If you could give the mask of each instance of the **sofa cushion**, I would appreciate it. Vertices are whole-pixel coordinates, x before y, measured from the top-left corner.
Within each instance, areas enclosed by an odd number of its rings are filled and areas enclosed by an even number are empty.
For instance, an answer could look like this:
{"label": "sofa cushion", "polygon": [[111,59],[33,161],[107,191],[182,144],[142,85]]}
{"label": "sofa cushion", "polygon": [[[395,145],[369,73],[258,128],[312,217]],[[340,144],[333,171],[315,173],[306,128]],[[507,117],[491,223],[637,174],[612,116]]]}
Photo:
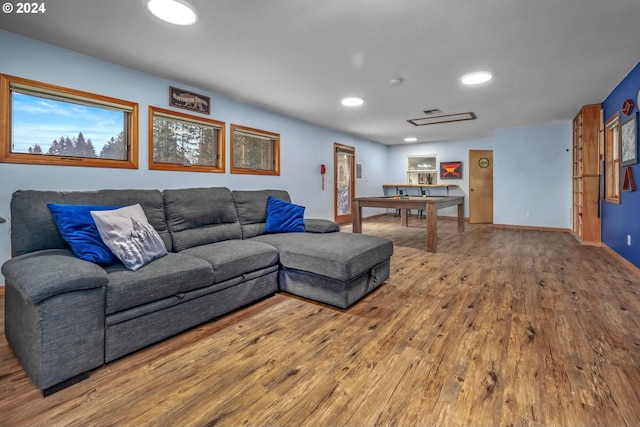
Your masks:
{"label": "sofa cushion", "polygon": [[140,205],[136,204],[118,209],[106,211],[92,211],[91,214],[102,239],[107,246],[128,269],[134,271],[154,260],[167,254],[167,250],[161,238],[149,223]]}
{"label": "sofa cushion", "polygon": [[162,193],[157,190],[134,190],[121,190],[75,191],[68,192],[25,190],[14,191],[11,201],[11,251],[13,256],[46,249],[63,249],[69,247],[60,234],[53,218],[47,206],[48,203],[124,206],[140,203],[149,222],[159,234],[167,247],[171,248],[171,240],[166,226],[165,215]]}
{"label": "sofa cushion", "polygon": [[210,264],[201,259],[180,253],[170,253],[135,271],[129,270],[121,264],[105,267],[109,280],[106,293],[106,314],[111,314],[119,311],[155,301],[164,298],[207,286],[213,283],[213,270]]}
{"label": "sofa cushion", "polygon": [[305,232],[304,214],[305,208],[269,195],[268,199],[267,214],[264,232],[269,233]]}
{"label": "sofa cushion", "polygon": [[333,221],[324,219],[309,218],[304,220],[305,232],[316,233],[320,233],[339,232],[340,228],[338,224]]}
{"label": "sofa cushion", "polygon": [[280,200],[291,202],[289,194],[285,191],[281,190],[269,190],[245,191],[239,191],[237,190],[232,192],[236,207],[238,216],[242,230],[242,238],[246,239],[252,237],[263,234],[267,216],[267,205],[268,197],[272,196]]}
{"label": "sofa cushion", "polygon": [[309,272],[343,281],[348,281],[368,270],[381,262],[390,258],[393,253],[393,245],[390,240],[375,236],[338,232],[321,234],[309,233],[293,233],[267,234],[255,237],[249,240],[270,244],[277,248],[280,256],[280,264],[289,269],[294,269]]}
{"label": "sofa cushion", "polygon": [[192,247],[226,240],[243,238],[237,212],[231,192],[228,188],[220,187],[218,188],[197,188],[164,190],[163,194],[166,211],[167,224],[173,243],[174,251],[180,251]]}
{"label": "sofa cushion", "polygon": [[278,251],[273,246],[255,241],[237,240],[229,240],[221,242],[190,248],[180,252],[205,260],[213,267],[214,277],[214,282],[218,283],[261,269],[278,264]]}
{"label": "sofa cushion", "polygon": [[103,265],[110,265],[119,261],[111,250],[106,246],[101,237],[91,214],[92,210],[100,211],[118,209],[120,206],[78,205],[56,204],[51,203],[47,205],[55,221],[62,238],[68,243],[74,255],[80,259],[90,262]]}

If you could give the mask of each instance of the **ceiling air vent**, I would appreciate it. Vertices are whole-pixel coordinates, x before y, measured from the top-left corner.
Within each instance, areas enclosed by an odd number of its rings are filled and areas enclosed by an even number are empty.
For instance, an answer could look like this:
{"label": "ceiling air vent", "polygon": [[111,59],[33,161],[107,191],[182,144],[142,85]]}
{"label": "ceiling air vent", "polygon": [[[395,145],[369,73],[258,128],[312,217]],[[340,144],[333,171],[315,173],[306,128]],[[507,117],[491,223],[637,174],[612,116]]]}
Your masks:
{"label": "ceiling air vent", "polygon": [[424,114],[427,115],[429,115],[438,114],[442,112],[441,110],[436,108],[437,109],[424,110]]}
{"label": "ceiling air vent", "polygon": [[426,117],[422,118],[412,119],[406,120],[415,126],[422,126],[453,122],[471,120],[476,120],[476,115],[472,112],[468,112],[464,113],[452,114]]}

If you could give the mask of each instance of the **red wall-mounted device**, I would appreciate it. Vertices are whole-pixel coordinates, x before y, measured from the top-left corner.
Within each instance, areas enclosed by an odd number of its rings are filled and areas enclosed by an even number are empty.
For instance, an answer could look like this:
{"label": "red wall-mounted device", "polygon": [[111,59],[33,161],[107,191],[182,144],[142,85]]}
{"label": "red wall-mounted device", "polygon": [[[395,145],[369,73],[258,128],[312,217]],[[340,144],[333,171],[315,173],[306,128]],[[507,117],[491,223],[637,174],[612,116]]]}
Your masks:
{"label": "red wall-mounted device", "polygon": [[322,178],[322,190],[324,190],[324,178],[326,171],[326,165],[322,164],[320,166],[320,171]]}

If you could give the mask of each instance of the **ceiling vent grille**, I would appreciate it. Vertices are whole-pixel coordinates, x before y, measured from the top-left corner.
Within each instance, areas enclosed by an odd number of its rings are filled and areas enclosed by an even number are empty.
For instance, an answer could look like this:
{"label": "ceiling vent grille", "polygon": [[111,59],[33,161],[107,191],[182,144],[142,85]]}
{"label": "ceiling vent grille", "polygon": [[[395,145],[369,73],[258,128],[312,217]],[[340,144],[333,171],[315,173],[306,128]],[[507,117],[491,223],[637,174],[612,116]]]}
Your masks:
{"label": "ceiling vent grille", "polygon": [[422,126],[454,122],[470,120],[474,120],[478,117],[472,112],[467,112],[465,113],[451,114],[412,119],[406,120],[415,126]]}

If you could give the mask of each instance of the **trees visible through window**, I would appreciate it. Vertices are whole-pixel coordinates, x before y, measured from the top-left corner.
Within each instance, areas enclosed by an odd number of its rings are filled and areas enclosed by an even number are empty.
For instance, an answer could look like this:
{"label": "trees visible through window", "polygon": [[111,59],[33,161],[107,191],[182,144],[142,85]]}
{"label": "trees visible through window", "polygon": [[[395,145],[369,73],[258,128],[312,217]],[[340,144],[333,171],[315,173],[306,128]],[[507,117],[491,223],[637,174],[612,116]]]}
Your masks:
{"label": "trees visible through window", "polygon": [[224,165],[225,123],[218,121],[155,107],[149,107],[149,125],[151,134],[149,151],[150,155],[149,168],[164,170],[181,170],[207,172],[224,172]]}
{"label": "trees visible through window", "polygon": [[2,110],[2,131],[0,135],[0,158],[3,162],[128,168],[137,168],[137,104],[131,102],[5,75],[0,75],[0,103]]}
{"label": "trees visible through window", "polygon": [[231,173],[244,174],[275,175],[280,175],[280,135],[275,133],[265,131],[232,124],[231,127],[231,156],[232,160]]}

